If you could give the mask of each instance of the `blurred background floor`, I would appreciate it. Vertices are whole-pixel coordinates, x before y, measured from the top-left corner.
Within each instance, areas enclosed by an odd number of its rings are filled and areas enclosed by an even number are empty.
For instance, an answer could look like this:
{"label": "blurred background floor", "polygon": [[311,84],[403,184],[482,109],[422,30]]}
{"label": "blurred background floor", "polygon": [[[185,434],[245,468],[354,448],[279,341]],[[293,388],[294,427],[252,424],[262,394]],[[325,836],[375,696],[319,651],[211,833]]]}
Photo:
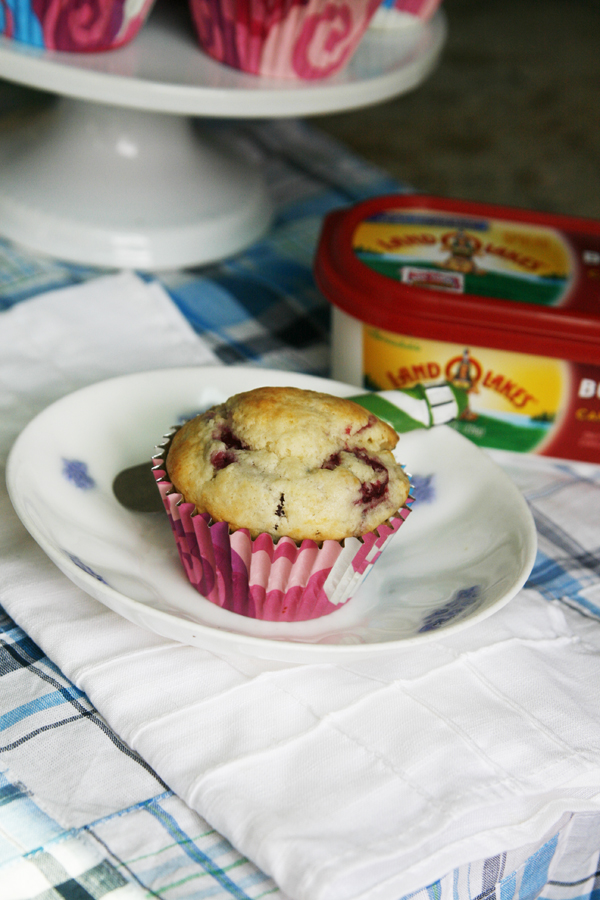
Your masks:
{"label": "blurred background floor", "polygon": [[443,6],[449,25],[448,40],[438,67],[426,82],[409,94],[367,109],[312,119],[314,123],[396,177],[427,193],[600,218],[600,2],[596,0],[444,0]]}

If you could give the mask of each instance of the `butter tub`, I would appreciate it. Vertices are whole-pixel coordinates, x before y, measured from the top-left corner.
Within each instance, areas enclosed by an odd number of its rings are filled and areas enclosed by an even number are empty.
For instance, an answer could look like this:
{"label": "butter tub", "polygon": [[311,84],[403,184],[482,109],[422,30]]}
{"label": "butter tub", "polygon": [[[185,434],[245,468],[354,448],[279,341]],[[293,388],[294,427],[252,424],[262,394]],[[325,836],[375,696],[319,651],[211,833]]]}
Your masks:
{"label": "butter tub", "polygon": [[600,221],[411,194],[382,196],[330,214],[324,222],[314,262],[317,285],[333,306],[332,345],[332,377],[377,392],[399,391],[418,399],[437,386],[448,386],[459,400],[452,427],[482,447],[600,463]]}

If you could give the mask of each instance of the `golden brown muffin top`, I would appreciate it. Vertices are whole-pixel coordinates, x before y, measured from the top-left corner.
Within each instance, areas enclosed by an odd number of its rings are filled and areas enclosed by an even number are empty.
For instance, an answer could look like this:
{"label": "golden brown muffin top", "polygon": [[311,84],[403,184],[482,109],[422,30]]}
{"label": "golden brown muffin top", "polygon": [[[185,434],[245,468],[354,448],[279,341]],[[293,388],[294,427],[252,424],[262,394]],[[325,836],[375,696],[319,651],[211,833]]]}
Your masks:
{"label": "golden brown muffin top", "polygon": [[402,506],[408,494],[408,478],[391,453],[399,438],[394,429],[352,401],[318,392],[288,387],[264,387],[236,395],[187,422],[173,437],[166,463],[169,477],[177,490],[201,512],[208,512],[214,520],[230,522],[232,529],[248,528],[253,537],[264,531],[276,538],[287,535],[298,541],[309,538],[318,541],[361,535],[374,529]]}

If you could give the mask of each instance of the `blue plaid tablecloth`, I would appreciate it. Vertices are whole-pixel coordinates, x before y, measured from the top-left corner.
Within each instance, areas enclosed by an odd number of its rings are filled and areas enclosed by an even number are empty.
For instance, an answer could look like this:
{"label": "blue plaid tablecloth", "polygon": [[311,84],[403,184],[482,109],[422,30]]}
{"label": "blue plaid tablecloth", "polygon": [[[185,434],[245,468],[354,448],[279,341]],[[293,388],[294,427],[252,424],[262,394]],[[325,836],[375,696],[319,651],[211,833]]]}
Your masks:
{"label": "blue plaid tablecloth", "polygon": [[[285,899],[279,887],[174,795],[147,764],[114,733],[88,700],[5,613],[0,619],[0,900],[89,900],[153,897],[163,900],[255,900],[269,896]],[[265,366],[326,375],[329,367],[329,309],[312,280],[313,254],[323,215],[329,210],[376,194],[406,189],[300,121],[220,125],[229,132],[231,140],[260,156],[279,211],[270,235],[238,256],[211,266],[161,275],[158,279],[182,313],[223,363]],[[527,586],[552,601],[567,605],[595,624],[600,616],[600,530],[577,527],[577,511],[584,496],[587,509],[600,509],[600,468],[563,463],[538,465],[505,457],[501,462],[522,489],[534,515],[539,535],[539,555]],[[600,814],[565,814],[543,841],[465,864],[411,895],[422,900],[570,900],[600,896]],[[46,810],[40,785],[51,783],[55,767],[69,767],[77,780],[82,758],[93,759],[97,785],[110,778],[110,789],[123,794],[123,806],[115,812],[67,828]],[[97,278],[102,271],[37,257],[0,240],[0,310],[7,310],[49,290]],[[18,771],[31,772],[27,784],[14,775]]]}

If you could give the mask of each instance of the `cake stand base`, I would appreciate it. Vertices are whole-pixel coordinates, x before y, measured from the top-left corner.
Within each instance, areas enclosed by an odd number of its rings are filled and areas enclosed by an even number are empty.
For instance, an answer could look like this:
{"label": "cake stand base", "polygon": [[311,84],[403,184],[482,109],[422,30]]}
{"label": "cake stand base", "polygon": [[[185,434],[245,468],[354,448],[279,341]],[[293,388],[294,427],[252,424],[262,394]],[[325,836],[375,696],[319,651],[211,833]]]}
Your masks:
{"label": "cake stand base", "polygon": [[228,147],[222,146],[213,135],[202,132],[201,123],[186,117],[61,98],[53,104],[4,125],[0,137],[0,219],[2,235],[38,253],[89,265],[157,271],[203,264],[234,254],[261,237],[270,225],[273,210],[259,169]]}

